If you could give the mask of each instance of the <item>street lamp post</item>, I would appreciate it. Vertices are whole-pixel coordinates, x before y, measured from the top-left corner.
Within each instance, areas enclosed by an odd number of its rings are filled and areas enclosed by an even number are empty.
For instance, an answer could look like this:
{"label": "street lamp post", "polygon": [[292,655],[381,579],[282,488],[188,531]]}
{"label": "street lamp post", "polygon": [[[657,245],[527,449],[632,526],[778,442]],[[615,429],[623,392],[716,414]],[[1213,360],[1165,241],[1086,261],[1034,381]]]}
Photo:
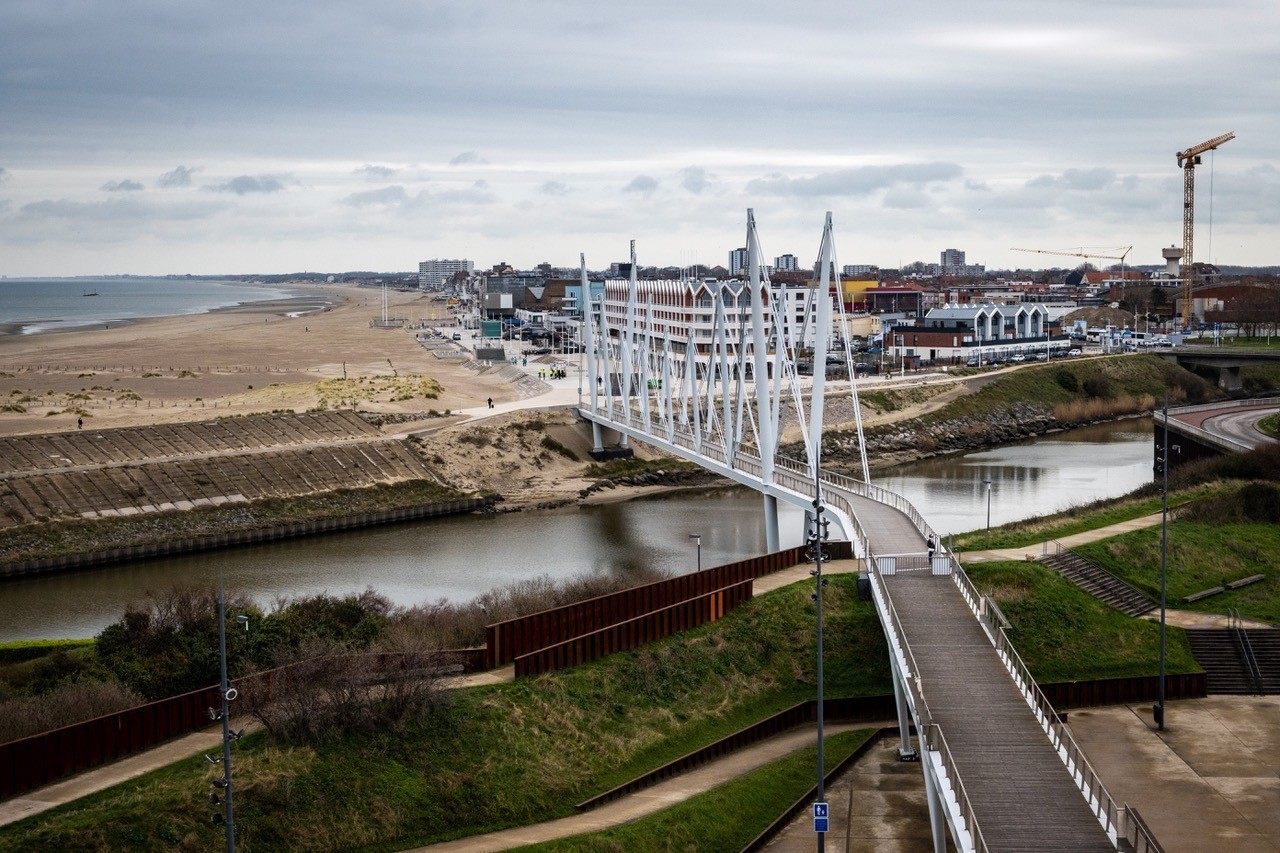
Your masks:
{"label": "street lamp post", "polygon": [[690,539],[695,541],[697,552],[697,561],[696,565],[698,571],[701,571],[701,533],[694,533],[689,535]]}
{"label": "street lamp post", "polygon": [[1168,507],[1168,475],[1169,449],[1167,420],[1168,416],[1168,398],[1166,393],[1163,410],[1163,433],[1158,462],[1162,479],[1161,563],[1159,658],[1159,672],[1158,703],[1152,711],[1157,731],[1164,731],[1166,692],[1166,603],[1167,581],[1167,529]]}
{"label": "street lamp post", "polygon": [[828,821],[825,791],[824,724],[823,611],[823,590],[827,583],[822,573],[823,563],[827,558],[823,550],[827,539],[829,521],[823,517],[825,510],[822,498],[820,481],[815,473],[815,498],[813,502],[812,523],[807,532],[807,558],[814,560],[815,593],[812,597],[816,607],[816,612],[817,746],[817,781],[814,814],[818,853],[823,853]]}
{"label": "street lamp post", "polygon": [[990,548],[991,509],[991,498],[992,480],[985,479],[981,481],[986,488],[987,507],[986,530],[986,549]]}

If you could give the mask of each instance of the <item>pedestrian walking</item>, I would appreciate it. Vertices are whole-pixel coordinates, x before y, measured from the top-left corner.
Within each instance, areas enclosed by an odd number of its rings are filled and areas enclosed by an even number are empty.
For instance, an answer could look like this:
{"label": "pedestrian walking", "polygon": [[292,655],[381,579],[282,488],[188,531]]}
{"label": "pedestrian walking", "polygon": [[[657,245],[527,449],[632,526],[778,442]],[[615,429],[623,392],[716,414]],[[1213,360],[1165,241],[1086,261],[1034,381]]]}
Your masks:
{"label": "pedestrian walking", "polygon": [[936,550],[936,541],[934,535],[930,534],[927,539],[927,548],[929,561],[932,561]]}
{"label": "pedestrian walking", "polygon": [[77,428],[82,430],[83,426],[83,418],[78,416],[77,421]]}
{"label": "pedestrian walking", "polygon": [[487,405],[489,409],[493,409],[494,407],[494,403],[491,397],[487,399]]}

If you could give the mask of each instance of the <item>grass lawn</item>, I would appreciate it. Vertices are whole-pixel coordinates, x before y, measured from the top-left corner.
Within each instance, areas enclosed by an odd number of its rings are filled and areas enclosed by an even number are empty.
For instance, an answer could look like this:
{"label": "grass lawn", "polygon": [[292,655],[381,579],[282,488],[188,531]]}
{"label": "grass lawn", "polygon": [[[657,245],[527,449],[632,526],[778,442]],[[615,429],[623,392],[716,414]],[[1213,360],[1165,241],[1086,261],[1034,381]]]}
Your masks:
{"label": "grass lawn", "polygon": [[[1168,603],[1171,607],[1214,613],[1225,613],[1228,608],[1238,608],[1244,616],[1280,624],[1280,530],[1280,526],[1261,523],[1211,525],[1196,521],[1176,520],[1169,525],[1167,572]],[[1160,531],[1157,527],[1078,547],[1076,551],[1123,579],[1131,585],[1158,599],[1160,579]],[[1266,575],[1266,580],[1237,590],[1232,590],[1189,604],[1180,601],[1185,596],[1258,573]]]}
{"label": "grass lawn", "polygon": [[[1084,592],[1039,562],[1007,561],[976,564],[965,567],[978,588],[995,599],[1011,625],[1010,639],[1037,681],[1050,682],[1083,679],[1155,675],[1158,669],[1158,623],[1128,617]],[[1181,629],[1167,631],[1167,672],[1200,672]]]}
{"label": "grass lawn", "polygon": [[[1157,513],[1161,511],[1161,499],[1153,484],[1118,499],[1103,501],[1090,507],[1078,507],[1048,516],[1013,522],[991,530],[990,549],[1021,548]],[[1213,482],[1170,491],[1170,508],[1198,500],[1209,499],[1235,489],[1239,485]],[[985,529],[955,535],[955,546],[963,550],[982,550],[988,548],[986,533]]]}
{"label": "grass lawn", "polygon": [[[640,820],[599,832],[518,848],[529,853],[614,853],[618,851],[699,851],[703,853],[739,851],[816,783],[816,746],[812,746]],[[828,771],[850,754],[872,734],[871,729],[860,729],[827,737],[824,752],[824,764]]]}

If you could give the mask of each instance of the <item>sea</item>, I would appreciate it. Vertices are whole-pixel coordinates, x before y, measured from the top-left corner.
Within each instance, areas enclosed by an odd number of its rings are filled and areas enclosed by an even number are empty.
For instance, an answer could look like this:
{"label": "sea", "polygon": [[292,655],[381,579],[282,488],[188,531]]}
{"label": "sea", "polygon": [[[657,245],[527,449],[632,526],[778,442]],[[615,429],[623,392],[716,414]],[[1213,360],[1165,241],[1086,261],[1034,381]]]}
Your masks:
{"label": "sea", "polygon": [[0,334],[36,334],[110,325],[140,318],[196,314],[246,303],[294,298],[304,295],[301,291],[269,286],[253,286],[226,281],[128,277],[124,278],[20,279],[0,278]]}

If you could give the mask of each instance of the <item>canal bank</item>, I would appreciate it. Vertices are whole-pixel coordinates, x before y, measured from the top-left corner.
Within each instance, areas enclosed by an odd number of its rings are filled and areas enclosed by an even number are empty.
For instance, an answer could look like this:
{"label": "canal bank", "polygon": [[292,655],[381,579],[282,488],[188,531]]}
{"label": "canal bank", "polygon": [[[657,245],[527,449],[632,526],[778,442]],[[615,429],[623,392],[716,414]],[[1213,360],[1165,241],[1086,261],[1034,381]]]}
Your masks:
{"label": "canal bank", "polygon": [[[279,596],[358,593],[371,586],[400,606],[411,606],[440,600],[467,601],[501,586],[586,575],[629,576],[644,568],[679,573],[744,558],[765,551],[759,495],[744,489],[662,491],[642,498],[503,514],[468,514],[250,545],[235,549],[119,563],[112,566],[6,581],[0,601],[0,640],[92,636],[153,590],[212,584],[221,568],[229,585],[268,607]],[[1125,421],[1023,443],[901,466],[893,475],[899,479],[875,478],[875,484],[901,490],[942,534],[979,528],[985,523],[988,497],[983,480],[993,481],[990,498],[993,524],[1017,520],[1128,493],[1150,479],[1150,422]],[[803,517],[785,506],[781,520],[782,548],[799,544]],[[629,492],[633,487],[621,487],[591,495],[595,499]]]}

